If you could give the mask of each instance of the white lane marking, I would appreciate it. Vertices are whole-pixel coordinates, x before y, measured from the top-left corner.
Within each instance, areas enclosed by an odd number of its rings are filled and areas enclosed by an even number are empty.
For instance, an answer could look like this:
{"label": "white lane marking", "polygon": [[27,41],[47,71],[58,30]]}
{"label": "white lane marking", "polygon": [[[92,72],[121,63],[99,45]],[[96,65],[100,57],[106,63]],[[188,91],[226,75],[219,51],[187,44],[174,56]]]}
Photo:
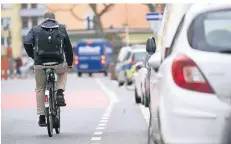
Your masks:
{"label": "white lane marking", "polygon": [[93,141],[97,141],[101,140],[101,137],[92,137],[91,141],[92,140]]}
{"label": "white lane marking", "polygon": [[104,127],[98,127],[96,129],[98,130],[102,130],[106,128]]}
{"label": "white lane marking", "polygon": [[102,89],[104,91],[105,91],[109,98],[111,102],[111,103],[118,102],[119,102],[119,101],[115,93],[109,89],[102,83],[100,79],[95,79],[95,80],[99,85]]}
{"label": "white lane marking", "polygon": [[102,117],[101,119],[107,120],[109,118],[107,117]]}
{"label": "white lane marking", "polygon": [[[115,93],[106,87],[100,80],[101,79],[95,79],[96,81],[104,92],[107,94],[110,100],[110,104],[109,105],[106,109],[104,114],[101,119],[99,124],[98,125],[97,129],[96,127],[96,132],[94,132],[94,135],[91,140],[94,141],[100,141],[101,139],[101,134],[102,136],[103,132],[98,130],[104,130],[106,127],[109,117],[113,107],[114,103],[119,102],[119,101]],[[96,134],[99,137],[95,137]]]}
{"label": "white lane marking", "polygon": [[142,113],[146,122],[147,122],[148,125],[149,123],[150,114],[149,109],[142,105],[139,106]]}
{"label": "white lane marking", "polygon": [[106,126],[106,123],[100,123],[98,126],[100,127],[105,126]]}
{"label": "white lane marking", "polygon": [[104,132],[98,131],[93,134],[95,135],[102,135],[103,133]]}
{"label": "white lane marking", "polygon": [[107,123],[109,121],[107,120],[100,120],[100,123]]}

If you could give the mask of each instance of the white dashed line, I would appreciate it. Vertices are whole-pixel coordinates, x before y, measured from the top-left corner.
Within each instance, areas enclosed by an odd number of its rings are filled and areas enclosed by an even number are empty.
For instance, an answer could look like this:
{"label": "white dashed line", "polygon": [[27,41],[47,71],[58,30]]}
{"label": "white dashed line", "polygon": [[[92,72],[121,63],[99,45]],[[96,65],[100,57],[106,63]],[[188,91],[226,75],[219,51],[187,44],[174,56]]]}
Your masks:
{"label": "white dashed line", "polygon": [[112,110],[113,104],[120,101],[118,99],[117,97],[114,92],[113,92],[106,87],[99,79],[95,79],[96,81],[102,89],[108,96],[110,100],[110,104],[105,111],[105,112],[100,121],[100,124],[99,122],[97,129],[96,127],[96,132],[94,132],[94,135],[91,140],[93,142],[97,141],[97,142],[101,140],[101,135],[103,135],[103,131],[106,127],[110,114]]}
{"label": "white dashed line", "polygon": [[92,137],[91,141],[92,140],[93,141],[97,141],[101,140],[101,137]]}
{"label": "white dashed line", "polygon": [[100,120],[100,123],[104,123],[108,121],[109,120]]}
{"label": "white dashed line", "polygon": [[96,129],[98,130],[102,130],[106,128],[104,127],[98,127]]}
{"label": "white dashed line", "polygon": [[103,133],[104,132],[98,131],[93,134],[95,135],[102,135]]}
{"label": "white dashed line", "polygon": [[98,126],[100,127],[105,126],[106,126],[106,123],[100,123]]}

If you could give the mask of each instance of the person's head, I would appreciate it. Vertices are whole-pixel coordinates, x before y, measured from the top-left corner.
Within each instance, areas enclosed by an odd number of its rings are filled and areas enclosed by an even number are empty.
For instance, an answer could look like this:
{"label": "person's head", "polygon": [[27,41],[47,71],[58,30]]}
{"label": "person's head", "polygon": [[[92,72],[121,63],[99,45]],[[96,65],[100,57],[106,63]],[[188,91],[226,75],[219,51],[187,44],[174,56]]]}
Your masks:
{"label": "person's head", "polygon": [[46,12],[44,15],[44,19],[54,19],[55,21],[55,14],[51,12]]}

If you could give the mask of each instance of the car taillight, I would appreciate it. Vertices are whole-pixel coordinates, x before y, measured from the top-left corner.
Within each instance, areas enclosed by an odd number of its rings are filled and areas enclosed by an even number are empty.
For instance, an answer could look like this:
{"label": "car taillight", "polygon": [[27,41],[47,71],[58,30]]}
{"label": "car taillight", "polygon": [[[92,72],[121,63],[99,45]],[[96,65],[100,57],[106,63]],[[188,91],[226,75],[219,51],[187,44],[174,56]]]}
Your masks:
{"label": "car taillight", "polygon": [[106,58],[103,54],[101,57],[101,64],[103,64],[103,66],[106,62]]}
{"label": "car taillight", "polygon": [[130,64],[131,65],[133,65],[137,63],[135,61],[131,61]]}
{"label": "car taillight", "polygon": [[173,61],[172,68],[172,74],[174,81],[179,87],[194,91],[202,92],[207,93],[214,93],[213,89],[211,87],[206,79],[194,61],[184,55],[180,55]]}
{"label": "car taillight", "polygon": [[78,56],[76,56],[75,55],[74,60],[75,65],[78,65]]}

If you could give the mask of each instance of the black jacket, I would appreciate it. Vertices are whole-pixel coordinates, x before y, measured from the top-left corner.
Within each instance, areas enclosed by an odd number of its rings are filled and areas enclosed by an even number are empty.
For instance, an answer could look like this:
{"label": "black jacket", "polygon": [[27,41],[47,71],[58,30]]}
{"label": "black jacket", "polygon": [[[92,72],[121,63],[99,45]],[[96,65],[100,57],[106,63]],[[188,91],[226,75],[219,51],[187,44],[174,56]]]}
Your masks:
{"label": "black jacket", "polygon": [[[61,33],[64,38],[64,50],[67,64],[69,65],[67,66],[72,66],[73,62],[73,54],[72,47],[68,34],[67,34],[65,26],[61,24],[58,24],[58,22],[54,20],[50,19],[45,19],[41,24],[37,26],[32,28],[29,32],[24,40],[24,46],[27,53],[29,57],[30,57],[35,61],[35,65],[39,65],[45,62],[53,61],[54,60],[50,60],[38,59],[34,58],[34,52],[33,48],[35,44],[35,41],[37,34],[41,29],[41,25],[42,25],[49,28],[49,27],[53,27],[58,25]],[[64,63],[64,59],[61,59],[56,62],[62,63],[63,61]]]}

